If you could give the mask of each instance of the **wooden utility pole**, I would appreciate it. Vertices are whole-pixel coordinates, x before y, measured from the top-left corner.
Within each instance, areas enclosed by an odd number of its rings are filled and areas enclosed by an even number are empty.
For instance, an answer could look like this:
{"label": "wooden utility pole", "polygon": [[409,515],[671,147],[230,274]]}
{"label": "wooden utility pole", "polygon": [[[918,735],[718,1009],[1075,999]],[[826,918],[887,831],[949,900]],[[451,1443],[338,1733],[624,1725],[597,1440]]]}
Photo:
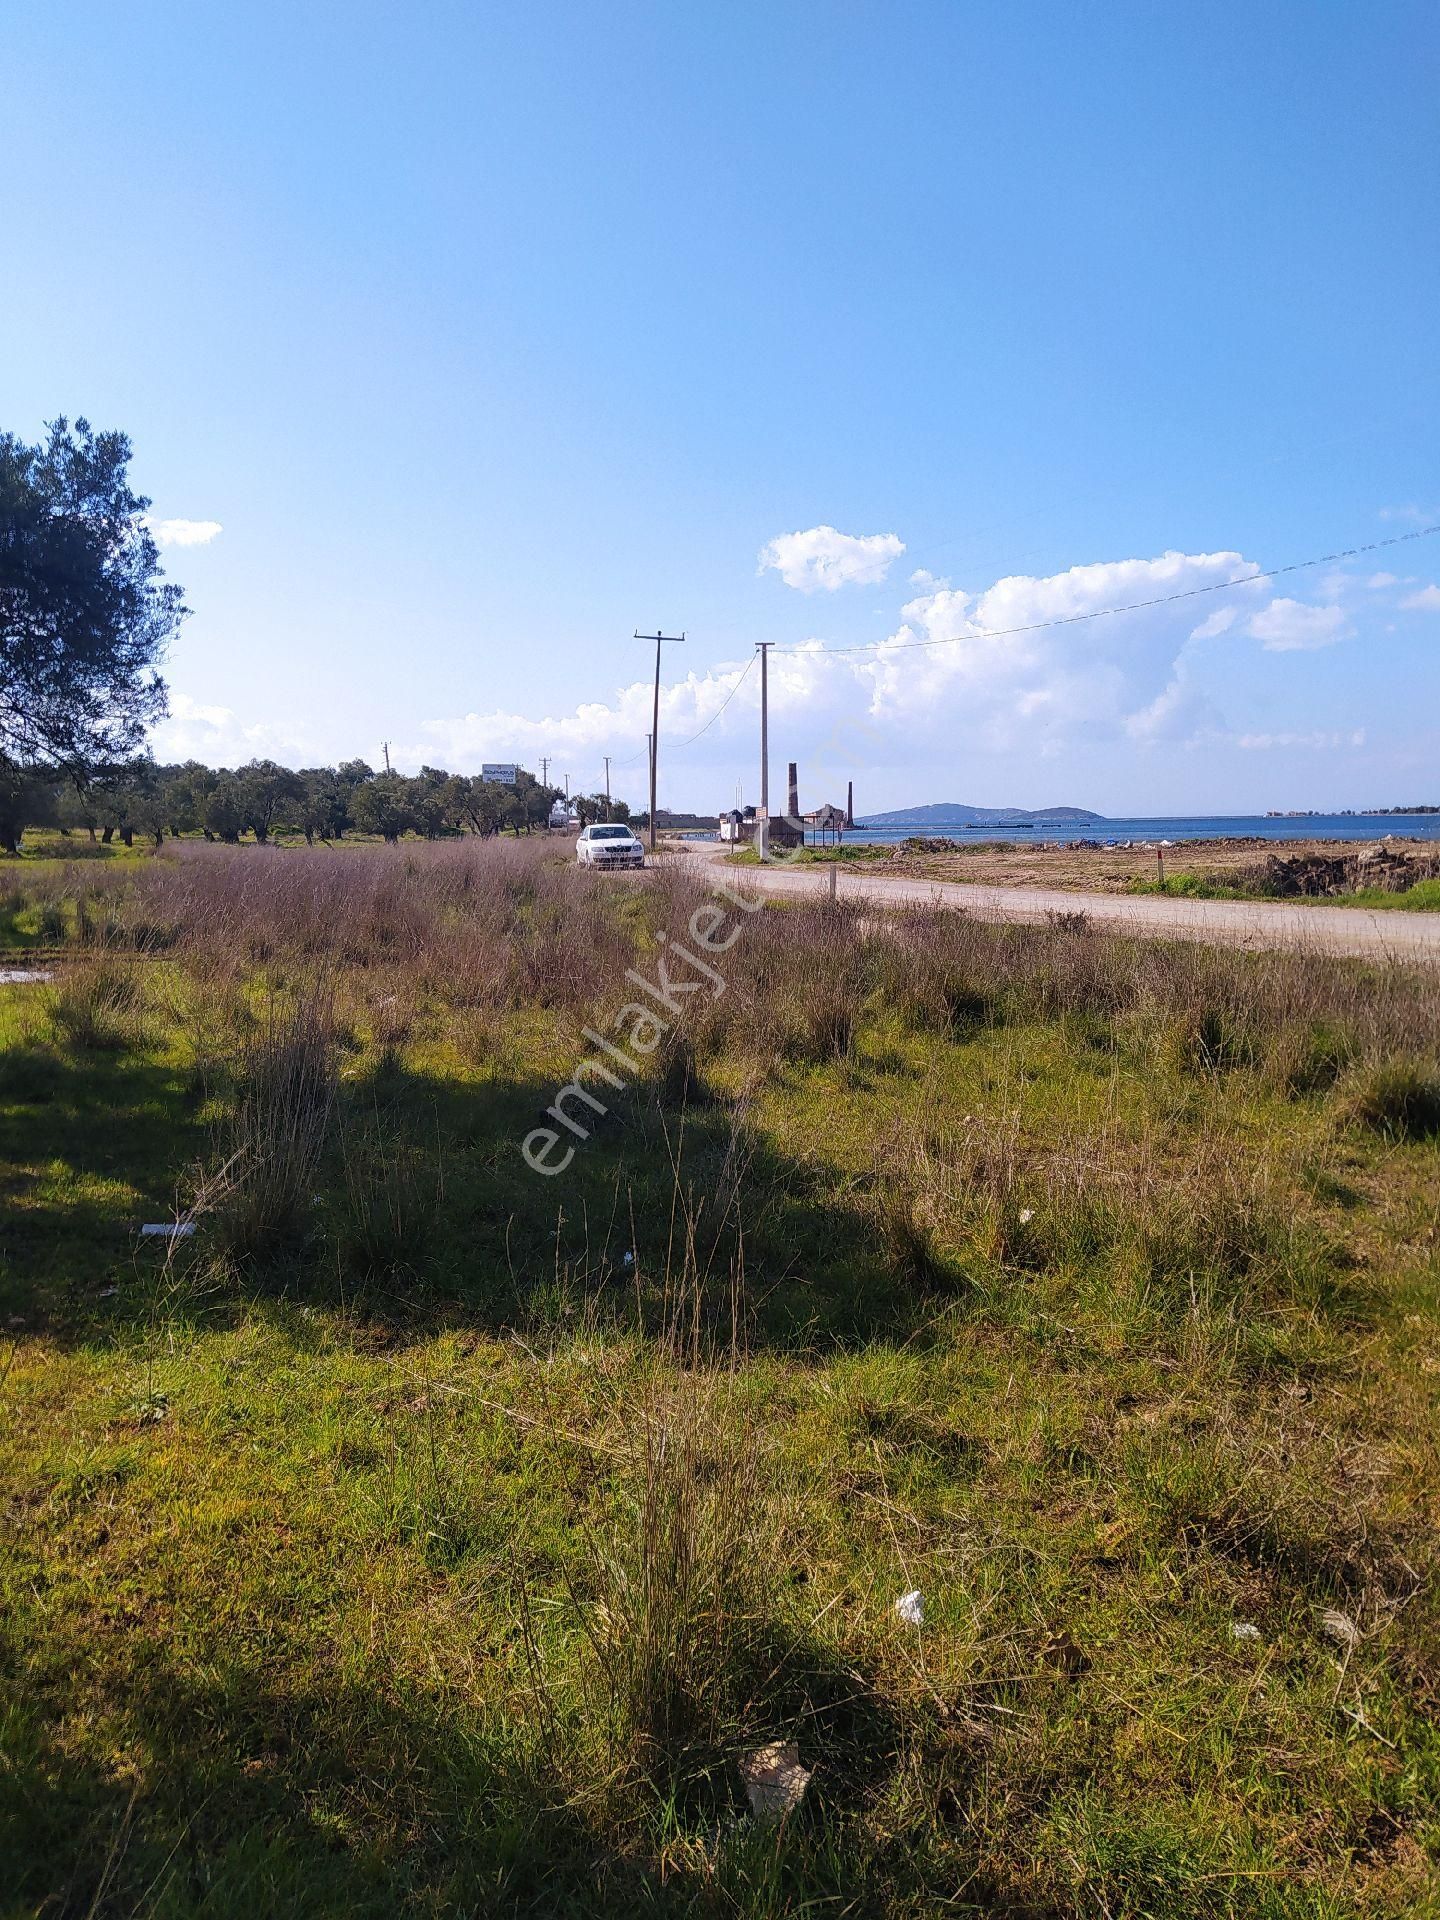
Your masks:
{"label": "wooden utility pole", "polygon": [[769,859],[768,752],[768,652],[773,642],[756,643],[761,657],[761,733],[760,800],[757,813],[756,846],[761,861]]}
{"label": "wooden utility pole", "polygon": [[649,782],[650,792],[649,815],[649,842],[652,852],[656,846],[658,731],[661,649],[663,643],[684,643],[686,636],[667,636],[658,631],[653,635],[643,635],[637,630],[633,637],[637,639],[654,639],[656,646],[652,732],[649,738]]}
{"label": "wooden utility pole", "polygon": [[604,755],[605,777],[606,814],[607,823],[611,820],[610,758]]}
{"label": "wooden utility pole", "polygon": [[541,771],[541,778],[540,783],[542,787],[548,785],[548,769],[550,762],[548,756],[542,756],[540,761]]}
{"label": "wooden utility pole", "polygon": [[382,749],[385,765],[385,770],[388,775],[392,772],[389,752],[390,742],[386,740],[382,742]]}

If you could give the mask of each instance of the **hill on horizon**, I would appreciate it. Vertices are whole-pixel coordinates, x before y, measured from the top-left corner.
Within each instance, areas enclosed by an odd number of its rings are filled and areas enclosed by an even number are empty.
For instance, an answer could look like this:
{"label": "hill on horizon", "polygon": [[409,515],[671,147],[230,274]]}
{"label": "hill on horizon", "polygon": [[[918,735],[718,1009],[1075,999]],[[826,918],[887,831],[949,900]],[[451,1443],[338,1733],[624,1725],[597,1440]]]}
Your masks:
{"label": "hill on horizon", "polygon": [[928,805],[867,815],[857,821],[857,826],[887,826],[914,822],[934,826],[963,825],[1000,825],[1010,823],[1039,823],[1044,822],[1085,823],[1100,822],[1106,817],[1089,810],[1071,806],[1060,806],[1036,810],[1015,807],[989,808],[956,803],[933,803]]}

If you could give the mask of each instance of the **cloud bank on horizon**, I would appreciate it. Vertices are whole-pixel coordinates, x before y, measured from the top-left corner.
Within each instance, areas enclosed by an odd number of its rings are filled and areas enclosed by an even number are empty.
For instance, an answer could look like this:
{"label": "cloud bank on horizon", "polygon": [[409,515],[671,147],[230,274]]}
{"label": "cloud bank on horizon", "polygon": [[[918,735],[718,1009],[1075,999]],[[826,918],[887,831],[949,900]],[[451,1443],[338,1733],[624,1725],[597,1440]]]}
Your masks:
{"label": "cloud bank on horizon", "polygon": [[[1276,594],[1261,568],[1238,551],[1170,553],[1082,565],[1052,575],[1006,575],[978,593],[952,587],[920,568],[910,579],[923,589],[900,607],[896,628],[874,648],[829,649],[817,638],[772,652],[769,671],[772,750],[778,758],[798,758],[821,780],[880,767],[910,770],[992,758],[1026,766],[1077,748],[1175,749],[1209,743],[1244,750],[1346,751],[1364,746],[1364,728],[1256,725],[1253,715],[1223,713],[1195,672],[1210,647],[1255,645],[1266,653],[1304,653],[1341,644],[1356,631],[1345,596],[1415,586],[1390,575],[1327,574],[1316,602]],[[618,791],[640,783],[651,711],[652,683],[638,679],[606,698],[544,716],[500,708],[436,718],[394,751],[397,765],[477,769],[483,759],[514,759],[535,766],[543,753],[588,786],[605,753],[611,756]],[[707,792],[752,762],[759,688],[751,657],[692,671],[661,690],[662,792]],[[155,737],[157,754],[227,761],[265,753],[318,760],[342,757],[337,747],[296,726],[245,725],[230,711],[181,696]],[[895,534],[851,536],[821,527],[776,537],[761,552],[762,567],[804,593],[880,582],[906,546]],[[1440,588],[1428,586],[1399,598],[1398,608],[1440,611]]]}

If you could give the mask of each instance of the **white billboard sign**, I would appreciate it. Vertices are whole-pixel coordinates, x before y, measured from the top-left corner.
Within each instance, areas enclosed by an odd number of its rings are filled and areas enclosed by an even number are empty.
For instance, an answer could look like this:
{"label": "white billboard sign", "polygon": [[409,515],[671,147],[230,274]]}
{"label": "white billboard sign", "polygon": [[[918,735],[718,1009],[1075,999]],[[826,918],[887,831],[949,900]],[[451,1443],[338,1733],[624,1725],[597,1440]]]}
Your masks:
{"label": "white billboard sign", "polygon": [[515,763],[483,763],[481,773],[484,782],[513,786],[517,784],[519,768]]}

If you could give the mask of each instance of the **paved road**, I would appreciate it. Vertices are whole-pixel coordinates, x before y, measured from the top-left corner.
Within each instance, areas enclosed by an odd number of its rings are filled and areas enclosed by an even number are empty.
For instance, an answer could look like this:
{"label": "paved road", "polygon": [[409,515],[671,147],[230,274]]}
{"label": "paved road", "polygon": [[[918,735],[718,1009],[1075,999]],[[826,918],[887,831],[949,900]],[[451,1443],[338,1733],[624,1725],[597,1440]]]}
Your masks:
{"label": "paved road", "polygon": [[[869,875],[837,868],[838,898],[878,905],[926,905],[964,911],[986,920],[1043,923],[1050,914],[1083,912],[1094,925],[1126,934],[1268,949],[1282,948],[1440,965],[1440,913],[1381,911],[1307,903],[1190,900],[1163,896],[1121,896],[1029,887],[1000,887]],[[822,898],[829,892],[830,871],[819,867],[773,868],[723,867],[725,881],[742,889]],[[724,849],[689,845],[681,857],[705,868],[724,858]]]}

